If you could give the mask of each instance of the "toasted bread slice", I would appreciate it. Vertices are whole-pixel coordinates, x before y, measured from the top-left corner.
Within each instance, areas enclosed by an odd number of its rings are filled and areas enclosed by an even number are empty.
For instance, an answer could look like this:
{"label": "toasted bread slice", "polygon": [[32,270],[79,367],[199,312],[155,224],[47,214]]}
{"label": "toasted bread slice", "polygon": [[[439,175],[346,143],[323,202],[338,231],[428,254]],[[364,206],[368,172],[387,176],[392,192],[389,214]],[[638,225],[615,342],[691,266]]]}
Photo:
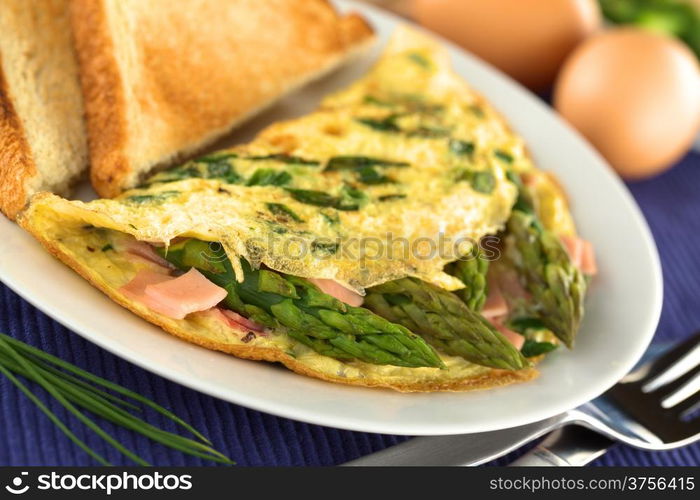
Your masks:
{"label": "toasted bread slice", "polygon": [[372,29],[357,15],[339,16],[326,0],[196,0],[72,0],[72,21],[81,67],[81,77],[86,103],[91,162],[91,179],[96,192],[105,197],[112,197],[133,186],[153,167],[170,163],[209,144],[278,98],[335,67],[373,40]]}
{"label": "toasted bread slice", "polygon": [[78,75],[77,63],[73,48],[68,11],[68,0],[3,0],[0,10],[0,210],[12,219],[25,205],[30,196],[39,191],[50,191],[65,194],[71,184],[87,167],[87,144],[83,117],[84,111]]}

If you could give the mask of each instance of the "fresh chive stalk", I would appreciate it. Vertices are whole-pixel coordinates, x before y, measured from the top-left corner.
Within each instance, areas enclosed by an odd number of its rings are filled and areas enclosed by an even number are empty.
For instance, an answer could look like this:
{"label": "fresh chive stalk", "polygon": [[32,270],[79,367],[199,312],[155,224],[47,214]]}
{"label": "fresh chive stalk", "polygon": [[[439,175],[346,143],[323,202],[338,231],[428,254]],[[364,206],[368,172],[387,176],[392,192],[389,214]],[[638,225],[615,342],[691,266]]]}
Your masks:
{"label": "fresh chive stalk", "polygon": [[[17,376],[21,376],[38,384],[79,420],[128,458],[141,465],[150,465],[146,460],[126,448],[84,413],[82,409],[122,427],[132,430],[158,443],[190,455],[230,465],[235,463],[211,447],[211,442],[191,426],[169,411],[156,403],[130,390],[101,378],[58,358],[0,332],[0,372],[16,386],[72,441],[102,465],[111,465],[105,458],[90,448],[71,431]],[[138,406],[122,398],[128,398],[156,411],[192,434],[196,439],[189,438],[157,428],[129,412],[141,410]],[[109,393],[105,389],[115,392],[120,396]]]}

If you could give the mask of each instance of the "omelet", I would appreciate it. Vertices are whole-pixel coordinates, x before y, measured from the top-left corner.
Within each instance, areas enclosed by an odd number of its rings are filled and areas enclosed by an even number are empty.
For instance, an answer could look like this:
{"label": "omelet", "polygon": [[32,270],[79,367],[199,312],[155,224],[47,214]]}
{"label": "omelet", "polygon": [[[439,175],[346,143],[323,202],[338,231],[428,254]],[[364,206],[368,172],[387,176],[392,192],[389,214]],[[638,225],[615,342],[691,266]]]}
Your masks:
{"label": "omelet", "polygon": [[[485,348],[473,355],[471,344],[454,347],[437,332],[414,331],[430,321],[406,317],[399,325],[364,307],[364,295],[402,279],[427,287],[435,297],[456,296],[470,285],[449,267],[475,250],[487,236],[502,235],[524,188],[512,176],[525,178],[536,213],[546,228],[575,242],[577,234],[562,191],[552,178],[535,169],[522,141],[488,103],[452,72],[445,52],[431,38],[404,27],[397,32],[372,71],[349,87],[324,99],[317,111],[300,118],[271,125],[249,143],[202,157],[144,179],[142,185],[110,200],[69,201],[48,193],[38,194],[18,221],[51,252],[118,303],[170,333],[194,343],[243,358],[279,362],[298,373],[342,383],[407,391],[462,390],[491,387],[533,378],[538,373],[516,348],[507,347],[511,361],[493,360]],[[195,277],[174,257],[187,241],[208,243],[212,250],[196,257],[202,262]],[[173,290],[177,279],[202,292],[192,309],[153,304],[156,289],[160,298],[185,297],[187,290]],[[510,331],[503,326],[493,327],[475,311],[466,311],[474,326],[504,351]],[[526,341],[555,346],[558,340],[543,326]],[[385,336],[362,330],[369,323]],[[224,268],[230,271],[229,282],[220,279]],[[243,305],[238,295],[252,293]],[[258,290],[245,285],[255,278]],[[531,361],[547,349],[530,353]],[[203,276],[215,282],[209,288]]]}

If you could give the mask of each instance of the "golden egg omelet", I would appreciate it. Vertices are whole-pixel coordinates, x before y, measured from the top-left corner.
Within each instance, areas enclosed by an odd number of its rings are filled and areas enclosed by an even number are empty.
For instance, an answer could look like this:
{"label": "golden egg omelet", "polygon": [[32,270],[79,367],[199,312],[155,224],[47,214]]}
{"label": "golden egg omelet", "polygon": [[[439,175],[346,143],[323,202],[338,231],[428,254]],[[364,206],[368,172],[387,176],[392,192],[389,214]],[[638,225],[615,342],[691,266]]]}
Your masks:
{"label": "golden egg omelet", "polygon": [[[431,344],[439,363],[403,366],[386,361],[371,362],[347,355],[336,350],[295,337],[287,323],[275,325],[256,335],[241,325],[233,325],[211,310],[194,312],[179,320],[157,312],[122,291],[142,270],[164,273],[158,260],[134,257],[133,245],[147,243],[168,260],[168,250],[189,239],[220,244],[238,282],[245,283],[247,274],[259,268],[280,276],[330,280],[360,296],[380,285],[408,277],[442,292],[465,289],[465,282],[446,267],[473,249],[483,237],[503,232],[520,195],[512,175],[529,175],[530,195],[544,226],[561,234],[576,235],[564,198],[556,183],[533,167],[522,142],[488,104],[451,71],[445,53],[430,39],[409,29],[401,29],[370,73],[347,89],[326,98],[316,113],[267,127],[253,142],[193,160],[179,167],[156,174],[115,199],[103,199],[90,202],[69,201],[48,193],[38,194],[18,221],[50,251],[121,305],[171,333],[192,342],[244,358],[280,362],[296,372],[336,382],[409,391],[460,390],[489,387],[533,378],[537,372],[525,362],[516,369],[501,369],[469,361],[441,341]],[[386,339],[362,346],[403,353],[405,348],[386,344]],[[503,342],[502,336],[482,319],[480,325]],[[544,329],[537,336],[555,345],[554,337]],[[329,324],[330,320],[307,303],[303,306]],[[356,310],[334,303],[342,315]],[[256,308],[249,318],[268,317]]]}

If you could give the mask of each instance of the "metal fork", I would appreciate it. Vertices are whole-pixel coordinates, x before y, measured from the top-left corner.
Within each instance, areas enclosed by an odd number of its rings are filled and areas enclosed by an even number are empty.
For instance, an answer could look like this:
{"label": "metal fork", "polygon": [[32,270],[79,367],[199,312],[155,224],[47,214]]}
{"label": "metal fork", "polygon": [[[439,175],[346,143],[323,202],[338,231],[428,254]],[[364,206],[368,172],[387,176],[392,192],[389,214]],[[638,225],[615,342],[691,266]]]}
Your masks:
{"label": "metal fork", "polygon": [[[560,424],[561,428],[548,436],[543,442],[511,465],[585,465],[602,454],[617,441],[634,447],[650,450],[667,450],[687,445],[700,439],[700,418],[686,419],[700,403],[700,389],[674,403],[671,399],[680,392],[684,392],[700,373],[700,332],[660,357],[643,365],[629,374],[604,394],[587,404],[566,413]],[[677,372],[678,365],[691,360],[692,366],[679,376]]]}
{"label": "metal fork", "polygon": [[[700,372],[700,333],[697,333],[662,356],[637,368],[604,394],[589,403],[546,420],[517,428],[469,435],[421,437],[345,464],[353,466],[384,465],[475,465],[489,461],[553,430],[539,445],[511,465],[585,465],[602,454],[617,441],[634,447],[650,450],[666,450],[687,445],[700,439],[700,419],[684,420],[700,403],[700,390],[673,405],[666,404],[670,398],[680,392],[686,392],[687,386]],[[693,364],[685,373],[679,374],[679,368]]]}

